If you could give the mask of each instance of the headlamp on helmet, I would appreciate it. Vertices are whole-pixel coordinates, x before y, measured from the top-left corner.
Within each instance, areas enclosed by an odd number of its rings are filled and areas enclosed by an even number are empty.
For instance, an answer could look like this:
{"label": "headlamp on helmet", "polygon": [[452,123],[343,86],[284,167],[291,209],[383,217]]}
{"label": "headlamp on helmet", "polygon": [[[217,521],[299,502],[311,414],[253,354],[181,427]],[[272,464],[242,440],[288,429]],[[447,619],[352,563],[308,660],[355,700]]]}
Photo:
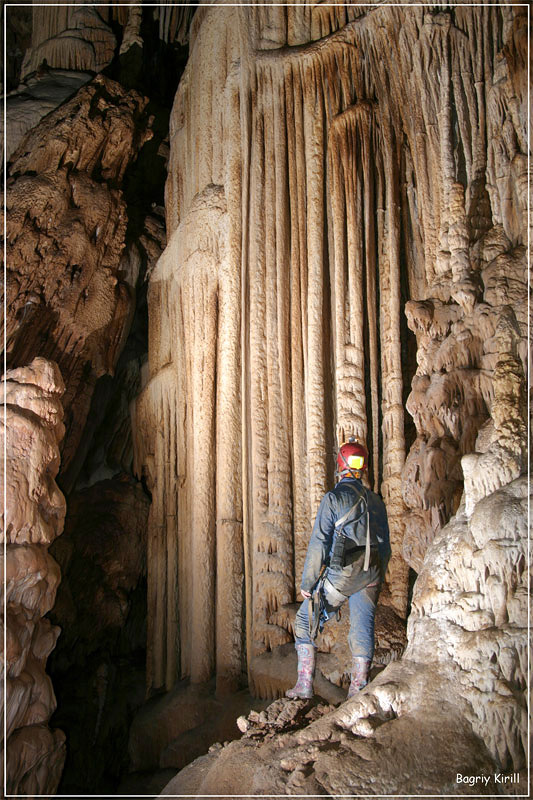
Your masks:
{"label": "headlamp on helmet", "polygon": [[352,437],[340,447],[337,457],[337,469],[339,475],[344,476],[350,473],[357,474],[366,469],[368,464],[368,453],[365,446]]}

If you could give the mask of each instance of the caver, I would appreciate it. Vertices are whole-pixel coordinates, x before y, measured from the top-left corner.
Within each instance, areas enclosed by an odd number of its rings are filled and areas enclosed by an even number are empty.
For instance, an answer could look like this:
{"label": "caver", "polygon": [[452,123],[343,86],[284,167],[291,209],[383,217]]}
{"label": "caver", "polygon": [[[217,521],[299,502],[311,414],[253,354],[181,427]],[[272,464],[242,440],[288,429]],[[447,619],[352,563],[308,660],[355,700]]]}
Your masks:
{"label": "caver", "polygon": [[337,457],[337,476],[339,480],[335,488],[324,495],[319,508],[309,543],[302,577],[301,590],[304,600],[296,615],[294,630],[298,662],[298,677],[296,685],[286,693],[288,697],[310,698],[313,694],[312,686],[315,666],[315,639],[318,632],[328,620],[335,616],[344,602],[348,600],[350,612],[349,644],[352,655],[351,680],[348,694],[349,698],[366,685],[374,650],[374,624],[376,604],[390,555],[389,532],[385,505],[378,495],[364,486],[360,476],[368,466],[368,453],[366,447],[352,438],[340,447]]}

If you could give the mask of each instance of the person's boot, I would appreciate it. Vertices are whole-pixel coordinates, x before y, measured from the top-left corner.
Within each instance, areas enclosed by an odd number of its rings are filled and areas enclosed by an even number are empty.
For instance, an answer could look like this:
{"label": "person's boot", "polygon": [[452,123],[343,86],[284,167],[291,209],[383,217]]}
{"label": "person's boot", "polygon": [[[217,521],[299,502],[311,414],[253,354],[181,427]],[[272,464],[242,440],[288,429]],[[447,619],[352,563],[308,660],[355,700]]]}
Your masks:
{"label": "person's boot", "polygon": [[315,666],[315,649],[313,644],[296,644],[296,649],[298,657],[298,674],[297,681],[294,687],[286,691],[286,696],[292,699],[298,698],[307,699],[313,697],[313,681]]}
{"label": "person's boot", "polygon": [[351,698],[361,690],[368,682],[368,676],[371,662],[364,657],[352,656],[351,680],[347,696],[347,698]]}

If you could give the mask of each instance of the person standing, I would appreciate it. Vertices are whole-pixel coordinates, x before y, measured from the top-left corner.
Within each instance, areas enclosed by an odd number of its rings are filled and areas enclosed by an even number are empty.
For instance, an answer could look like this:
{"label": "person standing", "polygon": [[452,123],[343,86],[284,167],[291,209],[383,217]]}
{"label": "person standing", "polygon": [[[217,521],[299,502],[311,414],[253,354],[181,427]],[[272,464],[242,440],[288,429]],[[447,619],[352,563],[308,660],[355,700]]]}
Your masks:
{"label": "person standing", "polygon": [[351,677],[348,698],[354,695],[367,684],[370,666],[374,651],[374,625],[376,605],[390,555],[389,532],[386,509],[381,497],[365,487],[361,479],[362,472],[368,468],[368,453],[365,447],[352,437],[340,447],[337,456],[337,475],[339,480],[335,488],[324,495],[318,511],[309,543],[301,583],[301,594],[305,598],[296,615],[294,627],[295,643],[298,659],[298,675],[296,685],[285,693],[289,698],[309,698],[313,696],[313,684],[316,648],[314,641],[323,624],[333,617],[345,601],[349,602],[350,618],[349,645],[352,656]]}

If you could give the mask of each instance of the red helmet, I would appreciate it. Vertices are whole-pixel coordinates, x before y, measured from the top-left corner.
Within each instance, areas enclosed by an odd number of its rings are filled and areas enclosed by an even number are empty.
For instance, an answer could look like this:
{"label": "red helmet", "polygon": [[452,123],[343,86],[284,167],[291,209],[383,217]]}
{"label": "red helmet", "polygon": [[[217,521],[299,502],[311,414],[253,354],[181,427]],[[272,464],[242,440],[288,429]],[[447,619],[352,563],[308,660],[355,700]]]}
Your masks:
{"label": "red helmet", "polygon": [[337,468],[339,474],[344,474],[350,472],[356,473],[368,468],[368,452],[362,444],[354,439],[351,439],[340,447],[337,457]]}

